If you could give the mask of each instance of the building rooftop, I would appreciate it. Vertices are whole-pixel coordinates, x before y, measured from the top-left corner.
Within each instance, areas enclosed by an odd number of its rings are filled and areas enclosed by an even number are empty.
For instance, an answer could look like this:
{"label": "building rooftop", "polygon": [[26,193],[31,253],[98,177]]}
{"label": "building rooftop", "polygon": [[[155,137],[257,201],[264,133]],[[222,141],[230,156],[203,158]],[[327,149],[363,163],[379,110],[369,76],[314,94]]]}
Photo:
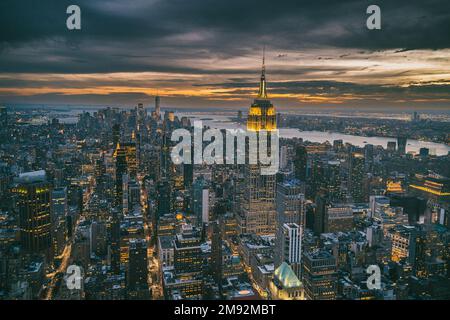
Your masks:
{"label": "building rooftop", "polygon": [[38,171],[28,172],[20,174],[19,173],[19,177],[16,180],[16,182],[23,183],[42,182],[46,180],[46,174],[45,170],[40,170]]}
{"label": "building rooftop", "polygon": [[291,267],[285,262],[284,262],[275,270],[274,275],[275,277],[280,283],[284,288],[290,288],[299,287],[303,284],[301,282],[295,274]]}

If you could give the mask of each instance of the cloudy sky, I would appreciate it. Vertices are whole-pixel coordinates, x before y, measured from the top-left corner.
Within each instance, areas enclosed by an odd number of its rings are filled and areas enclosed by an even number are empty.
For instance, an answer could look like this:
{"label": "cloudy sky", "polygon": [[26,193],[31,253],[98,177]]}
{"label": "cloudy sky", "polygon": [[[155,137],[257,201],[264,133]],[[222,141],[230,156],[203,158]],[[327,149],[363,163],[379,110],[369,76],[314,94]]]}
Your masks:
{"label": "cloudy sky", "polygon": [[[179,107],[246,108],[256,93],[261,64],[262,49],[265,44],[269,95],[280,109],[308,107],[384,108],[450,109],[450,2],[446,0],[338,0],[334,1],[320,0],[101,0],[1,0],[0,8],[0,103],[135,105],[140,101],[151,105],[154,94],[159,93],[167,106]],[[82,30],[70,32],[66,27],[66,8],[72,4],[80,5],[82,18]],[[369,4],[379,4],[382,14],[382,30],[366,29],[366,10]]]}

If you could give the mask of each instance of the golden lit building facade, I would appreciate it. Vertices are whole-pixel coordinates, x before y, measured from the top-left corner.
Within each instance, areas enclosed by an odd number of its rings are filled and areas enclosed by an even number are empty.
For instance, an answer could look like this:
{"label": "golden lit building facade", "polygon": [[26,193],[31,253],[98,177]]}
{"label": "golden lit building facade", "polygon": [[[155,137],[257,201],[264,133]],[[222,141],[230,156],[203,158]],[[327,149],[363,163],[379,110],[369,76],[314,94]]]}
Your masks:
{"label": "golden lit building facade", "polygon": [[273,105],[268,98],[267,91],[267,85],[265,75],[265,60],[263,56],[263,63],[258,95],[251,106],[248,114],[247,125],[247,130],[257,132],[263,130],[272,131],[276,130],[277,126],[276,121],[276,114],[275,109]]}
{"label": "golden lit building facade", "polygon": [[52,185],[46,181],[45,171],[37,171],[20,175],[12,191],[16,198],[16,206],[19,216],[20,236],[21,244],[26,251],[34,253],[50,253],[51,247],[51,197]]}

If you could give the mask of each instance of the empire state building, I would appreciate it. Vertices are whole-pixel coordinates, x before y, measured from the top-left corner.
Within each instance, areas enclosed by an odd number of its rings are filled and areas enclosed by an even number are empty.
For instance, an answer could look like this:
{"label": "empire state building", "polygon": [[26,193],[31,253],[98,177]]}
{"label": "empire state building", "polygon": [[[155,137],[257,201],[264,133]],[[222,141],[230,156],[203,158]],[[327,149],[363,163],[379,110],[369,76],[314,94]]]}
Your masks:
{"label": "empire state building", "polygon": [[[275,198],[276,178],[275,174],[263,175],[260,173],[263,166],[259,161],[258,164],[246,164],[244,168],[244,181],[242,198],[241,203],[241,209],[237,217],[240,233],[249,233],[261,235],[274,234],[275,230],[275,219],[276,213]],[[251,106],[248,114],[247,125],[247,130],[255,132],[259,141],[260,134],[265,134],[266,130],[270,134],[276,130],[276,113],[274,107],[268,98],[267,92],[265,72],[265,59],[263,54],[263,62],[258,95]],[[268,149],[270,153],[269,145]]]}
{"label": "empire state building", "polygon": [[247,125],[247,130],[254,131],[262,131],[260,130],[272,131],[276,130],[276,114],[275,109],[273,105],[268,98],[267,93],[267,86],[265,74],[265,56],[263,55],[262,71],[260,80],[259,91],[258,95],[251,106],[248,114]]}

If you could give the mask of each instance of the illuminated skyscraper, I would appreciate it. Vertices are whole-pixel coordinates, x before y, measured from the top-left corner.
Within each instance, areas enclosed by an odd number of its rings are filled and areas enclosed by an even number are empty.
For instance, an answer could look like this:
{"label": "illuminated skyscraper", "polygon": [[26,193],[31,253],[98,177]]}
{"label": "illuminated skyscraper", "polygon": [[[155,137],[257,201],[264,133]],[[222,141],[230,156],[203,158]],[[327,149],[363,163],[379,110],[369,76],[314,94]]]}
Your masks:
{"label": "illuminated skyscraper", "polygon": [[127,143],[122,143],[121,145],[124,150],[125,148],[126,157],[127,169],[129,173],[130,177],[130,178],[135,179],[137,175],[137,166],[138,168],[137,154],[136,143],[134,142],[129,142]]}
{"label": "illuminated skyscraper", "polygon": [[[245,184],[241,211],[239,217],[240,233],[271,234],[275,233],[275,214],[276,216],[275,203],[276,174],[261,175],[262,164],[245,164],[244,174]],[[258,140],[260,131],[265,130],[269,132],[276,130],[276,113],[274,107],[268,98],[266,88],[265,67],[264,56],[258,96],[251,106],[249,111],[247,123],[247,130],[256,132]],[[270,136],[266,139],[270,142]]]}
{"label": "illuminated skyscraper", "polygon": [[254,101],[250,108],[248,115],[247,124],[247,129],[251,131],[259,131],[264,130],[271,131],[276,130],[276,114],[275,109],[273,105],[268,98],[267,93],[267,88],[265,74],[265,58],[263,55],[263,60],[262,71],[259,88],[259,92],[257,97]]}
{"label": "illuminated skyscraper", "polygon": [[16,204],[19,216],[20,238],[23,248],[28,251],[34,253],[48,253],[51,246],[51,184],[47,183],[45,171],[22,173],[16,181],[16,184],[12,191],[17,197]]}
{"label": "illuminated skyscraper", "polygon": [[127,173],[127,164],[126,149],[122,148],[120,144],[118,143],[115,151],[114,156],[116,160],[116,177],[115,200],[115,204],[118,206],[122,206],[123,198],[123,175]]}

